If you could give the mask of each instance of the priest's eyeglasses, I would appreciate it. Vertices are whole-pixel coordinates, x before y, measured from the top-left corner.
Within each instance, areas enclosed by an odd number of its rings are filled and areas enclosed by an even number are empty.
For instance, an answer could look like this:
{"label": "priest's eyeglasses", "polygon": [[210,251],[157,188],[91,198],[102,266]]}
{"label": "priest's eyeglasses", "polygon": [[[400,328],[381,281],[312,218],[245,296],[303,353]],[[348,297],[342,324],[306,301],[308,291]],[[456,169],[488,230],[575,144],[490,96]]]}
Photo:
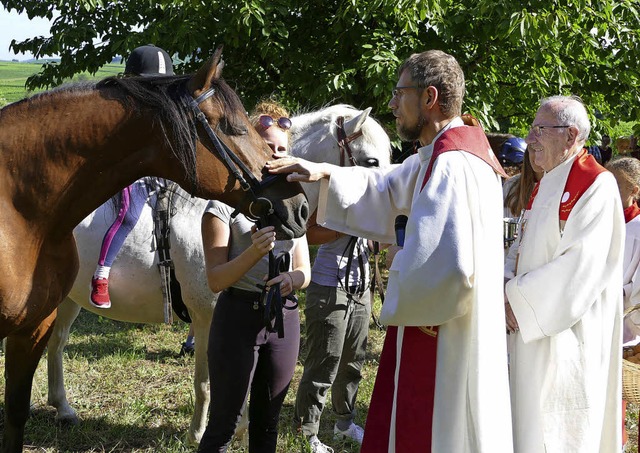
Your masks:
{"label": "priest's eyeglasses", "polygon": [[424,89],[424,87],[416,86],[396,86],[392,91],[392,98],[399,97],[400,97],[405,89]]}
{"label": "priest's eyeglasses", "polygon": [[542,135],[543,128],[544,129],[568,128],[572,126],[569,125],[534,125],[536,126],[532,126],[530,130],[533,131],[534,135],[537,137],[543,136]]}

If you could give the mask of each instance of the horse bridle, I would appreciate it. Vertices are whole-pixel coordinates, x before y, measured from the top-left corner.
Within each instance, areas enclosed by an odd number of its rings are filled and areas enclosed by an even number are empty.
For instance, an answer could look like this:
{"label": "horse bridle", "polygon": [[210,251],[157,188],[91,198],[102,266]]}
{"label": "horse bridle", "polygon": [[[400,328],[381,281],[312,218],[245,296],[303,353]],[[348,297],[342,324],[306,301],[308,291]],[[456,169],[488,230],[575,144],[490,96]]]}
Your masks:
{"label": "horse bridle", "polygon": [[346,131],[344,127],[344,123],[345,119],[343,116],[340,116],[336,119],[338,144],[340,151],[340,166],[344,166],[345,160],[345,154],[353,166],[358,166],[356,159],[354,157],[349,144],[351,142],[357,138],[363,135],[362,129],[348,136],[346,135]]}
{"label": "horse bridle", "polygon": [[[202,126],[222,161],[240,185],[243,190],[251,195],[252,199],[249,205],[249,215],[255,219],[264,218],[274,213],[274,209],[270,199],[258,196],[264,189],[275,182],[282,175],[269,175],[259,181],[247,167],[244,163],[225,143],[221,141],[216,133],[209,124],[206,117],[199,106],[203,102],[211,97],[215,94],[215,88],[210,88],[194,99],[189,93],[189,104],[195,116]],[[211,149],[210,152],[215,153]]]}
{"label": "horse bridle", "polygon": [[[336,120],[338,144],[340,151],[340,165],[344,167],[345,154],[353,166],[359,166],[352,152],[349,143],[353,141],[357,138],[363,135],[362,129],[348,136],[344,127],[345,117],[339,116]],[[380,246],[379,242],[374,241],[374,274],[371,280],[370,290],[373,304],[373,295],[377,286],[381,300],[384,304],[384,299],[385,295],[383,289],[383,285],[380,273],[379,264]],[[378,319],[376,315],[372,311],[372,317],[377,327],[383,330],[385,329]],[[348,271],[346,275],[350,273]]]}

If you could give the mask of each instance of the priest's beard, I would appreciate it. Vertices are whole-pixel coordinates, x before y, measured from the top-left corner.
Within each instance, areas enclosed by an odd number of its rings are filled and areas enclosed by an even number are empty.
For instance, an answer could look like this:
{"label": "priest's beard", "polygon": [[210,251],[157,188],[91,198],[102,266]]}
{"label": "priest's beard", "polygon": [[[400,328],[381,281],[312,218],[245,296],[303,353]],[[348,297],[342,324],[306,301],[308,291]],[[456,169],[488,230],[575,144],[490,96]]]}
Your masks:
{"label": "priest's beard", "polygon": [[397,132],[401,140],[404,141],[410,142],[419,140],[421,132],[427,122],[422,112],[420,112],[416,122],[412,125],[397,125]]}

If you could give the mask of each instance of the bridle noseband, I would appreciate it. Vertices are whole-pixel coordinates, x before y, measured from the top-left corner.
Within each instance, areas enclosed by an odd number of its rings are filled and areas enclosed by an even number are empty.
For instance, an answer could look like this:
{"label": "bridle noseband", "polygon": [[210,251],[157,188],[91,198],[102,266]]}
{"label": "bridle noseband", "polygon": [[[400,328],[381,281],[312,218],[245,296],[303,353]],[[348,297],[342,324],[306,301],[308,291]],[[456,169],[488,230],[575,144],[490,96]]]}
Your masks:
{"label": "bridle noseband", "polygon": [[[227,168],[238,182],[243,190],[251,195],[252,200],[249,205],[249,214],[256,219],[261,218],[265,218],[274,213],[273,205],[269,199],[258,196],[264,189],[275,182],[282,175],[269,175],[259,181],[247,167],[244,163],[218,136],[209,124],[206,117],[198,105],[215,95],[215,88],[210,88],[194,99],[189,93],[188,96],[189,104],[195,117],[200,123],[207,134],[217,153]],[[215,155],[214,151],[208,148]]]}

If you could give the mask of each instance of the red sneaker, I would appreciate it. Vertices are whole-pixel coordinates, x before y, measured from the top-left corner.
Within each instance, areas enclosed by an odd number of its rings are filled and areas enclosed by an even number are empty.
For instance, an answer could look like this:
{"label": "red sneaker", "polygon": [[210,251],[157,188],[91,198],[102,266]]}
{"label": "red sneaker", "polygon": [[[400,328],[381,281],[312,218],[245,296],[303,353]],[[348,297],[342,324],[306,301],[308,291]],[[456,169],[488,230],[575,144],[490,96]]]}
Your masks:
{"label": "red sneaker", "polygon": [[108,288],[108,278],[97,278],[93,277],[91,283],[90,304],[97,308],[111,308],[111,303]]}

